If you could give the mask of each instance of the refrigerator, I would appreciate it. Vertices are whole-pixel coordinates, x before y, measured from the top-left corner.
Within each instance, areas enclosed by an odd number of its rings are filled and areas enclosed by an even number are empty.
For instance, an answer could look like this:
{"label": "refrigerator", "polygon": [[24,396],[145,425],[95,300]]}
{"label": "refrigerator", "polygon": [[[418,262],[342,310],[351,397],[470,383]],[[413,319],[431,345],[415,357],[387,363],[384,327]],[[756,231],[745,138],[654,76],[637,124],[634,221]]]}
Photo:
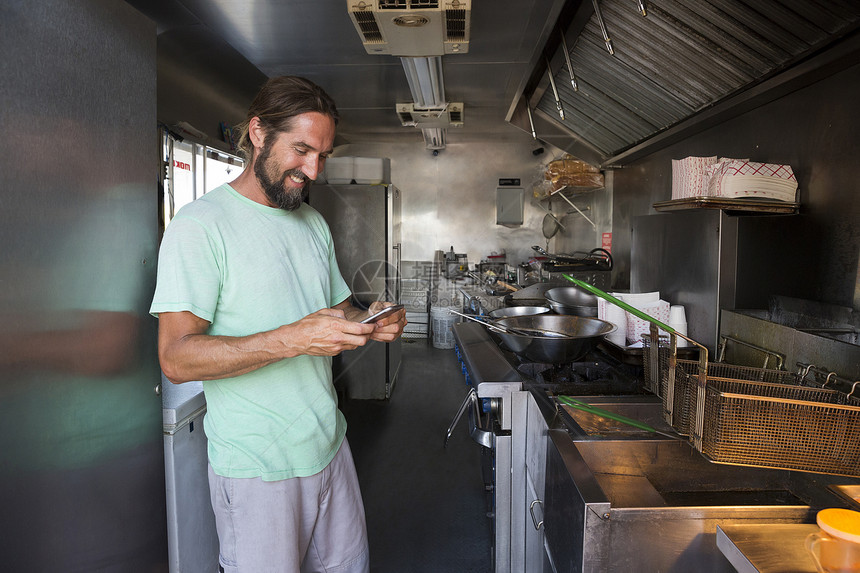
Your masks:
{"label": "refrigerator", "polygon": [[[400,191],[391,184],[369,185],[352,184],[346,185],[314,184],[309,193],[308,203],[323,215],[331,230],[340,271],[353,293],[353,304],[365,309],[376,300],[400,303],[401,229]],[[343,353],[333,359],[334,382],[338,393],[349,399],[369,399],[384,400],[390,398],[396,381],[401,361],[402,343],[400,339],[390,343],[372,341],[362,347]]]}
{"label": "refrigerator", "polygon": [[206,405],[201,382],[190,382],[174,385],[162,376],[163,431],[167,504],[168,559],[170,573],[218,572],[219,547],[214,516],[209,497],[207,443],[203,425]]}

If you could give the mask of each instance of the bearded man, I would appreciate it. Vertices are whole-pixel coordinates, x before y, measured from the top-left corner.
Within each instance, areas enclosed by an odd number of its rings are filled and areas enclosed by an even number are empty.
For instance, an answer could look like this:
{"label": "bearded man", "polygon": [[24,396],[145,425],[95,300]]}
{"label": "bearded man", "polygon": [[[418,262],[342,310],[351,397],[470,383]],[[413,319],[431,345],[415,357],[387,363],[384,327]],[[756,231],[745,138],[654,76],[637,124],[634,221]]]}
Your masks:
{"label": "bearded man", "polygon": [[208,442],[210,492],[220,544],[219,562],[224,572],[313,571],[364,572],[370,570],[363,504],[332,380],[331,357],[374,340],[389,342],[399,337],[406,323],[404,310],[368,325],[358,321],[391,304],[375,301],[367,312],[351,306],[349,289],[338,269],[331,233],[321,215],[304,202],[309,185],[318,175],[332,151],[338,115],[334,102],[320,87],[301,77],[276,77],[267,81],[250,107],[240,141],[248,166],[234,181],[217,188],[182,208],[169,224],[160,249],[157,286],[150,312],[159,318],[159,357],[164,375],[175,384],[202,379],[208,407],[204,422]]}

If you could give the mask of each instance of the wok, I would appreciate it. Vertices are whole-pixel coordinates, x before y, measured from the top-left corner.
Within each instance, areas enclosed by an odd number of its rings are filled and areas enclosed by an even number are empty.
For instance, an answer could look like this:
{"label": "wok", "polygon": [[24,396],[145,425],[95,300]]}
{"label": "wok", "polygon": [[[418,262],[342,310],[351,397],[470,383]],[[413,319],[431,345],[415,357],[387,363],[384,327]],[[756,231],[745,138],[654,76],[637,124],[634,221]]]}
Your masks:
{"label": "wok", "polygon": [[499,319],[495,322],[503,326],[515,329],[539,329],[563,333],[568,336],[564,338],[555,338],[536,336],[529,336],[504,332],[496,332],[507,347],[518,355],[531,361],[543,363],[566,363],[578,360],[590,351],[608,334],[614,331],[616,327],[611,323],[595,318],[568,315],[542,314],[540,315],[516,316]]}
{"label": "wok", "polygon": [[550,312],[551,309],[545,306],[513,306],[515,307],[501,308],[491,311],[488,315],[490,318],[495,319],[505,318],[513,316],[526,316],[542,314]]}
{"label": "wok", "polygon": [[536,283],[509,294],[504,297],[504,301],[505,305],[510,307],[517,306],[541,306],[546,304],[545,293],[549,290],[556,287],[570,286],[568,282],[557,282]]}
{"label": "wok", "polygon": [[551,308],[558,314],[584,316],[589,316],[593,317],[598,315],[598,300],[596,296],[575,286],[568,286],[553,288],[545,292],[545,297]]}

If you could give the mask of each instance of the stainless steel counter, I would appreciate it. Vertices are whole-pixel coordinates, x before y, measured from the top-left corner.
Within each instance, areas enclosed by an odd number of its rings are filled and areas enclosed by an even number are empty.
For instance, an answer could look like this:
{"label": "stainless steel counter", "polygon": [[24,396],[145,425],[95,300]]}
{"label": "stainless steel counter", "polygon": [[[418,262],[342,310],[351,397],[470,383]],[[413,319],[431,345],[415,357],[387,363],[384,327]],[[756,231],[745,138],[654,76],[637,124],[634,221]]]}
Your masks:
{"label": "stainless steel counter", "polygon": [[813,560],[804,547],[806,536],[819,530],[816,524],[745,524],[743,525],[722,525],[717,527],[717,547],[739,573],[816,573],[817,569]]}
{"label": "stainless steel counter", "polygon": [[[605,571],[639,570],[690,571],[734,571],[734,567],[717,545],[717,530],[745,525],[814,527],[815,514],[822,508],[851,505],[835,486],[859,483],[857,479],[792,471],[756,468],[711,463],[694,449],[686,440],[632,431],[610,422],[595,421],[592,415],[575,412],[558,413],[544,404],[542,411],[550,423],[544,517],[545,536],[558,570]],[[657,424],[661,404],[650,396],[630,397],[581,397],[585,401],[613,412]],[[773,555],[768,556],[764,545],[759,559],[779,560],[782,549],[775,546]]]}

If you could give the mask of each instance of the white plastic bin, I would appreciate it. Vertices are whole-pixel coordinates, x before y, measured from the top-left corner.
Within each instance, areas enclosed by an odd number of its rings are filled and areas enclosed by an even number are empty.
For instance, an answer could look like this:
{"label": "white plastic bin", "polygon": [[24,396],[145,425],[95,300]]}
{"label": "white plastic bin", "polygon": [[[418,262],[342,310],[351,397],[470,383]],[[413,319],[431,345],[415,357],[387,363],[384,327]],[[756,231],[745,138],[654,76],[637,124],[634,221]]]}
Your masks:
{"label": "white plastic bin", "polygon": [[390,174],[390,159],[383,158],[354,157],[354,179],[357,184],[371,184],[375,185],[383,183],[389,183],[390,175],[385,174],[387,170]]}
{"label": "white plastic bin", "polygon": [[342,157],[331,157],[326,160],[324,171],[324,175],[327,183],[335,185],[346,184],[351,184],[355,177],[354,170],[354,162],[355,158],[351,156],[346,156]]}
{"label": "white plastic bin", "polygon": [[455,347],[455,342],[452,328],[458,317],[449,312],[450,307],[431,307],[430,316],[433,347],[441,349],[451,349]]}

